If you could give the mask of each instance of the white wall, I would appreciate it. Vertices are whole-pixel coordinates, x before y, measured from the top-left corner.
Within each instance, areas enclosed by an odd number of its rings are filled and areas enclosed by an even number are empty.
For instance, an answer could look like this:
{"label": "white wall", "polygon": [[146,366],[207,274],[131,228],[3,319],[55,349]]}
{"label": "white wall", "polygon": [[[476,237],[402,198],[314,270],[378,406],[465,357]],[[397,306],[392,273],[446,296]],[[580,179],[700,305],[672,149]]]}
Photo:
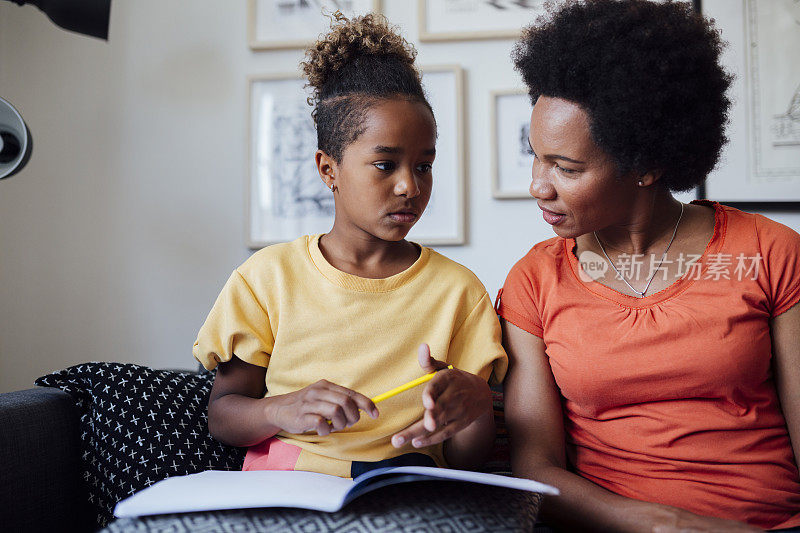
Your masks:
{"label": "white wall", "polygon": [[[251,53],[246,44],[246,1],[224,2],[193,0],[114,2],[112,6],[109,43],[60,31],[38,9],[0,2],[0,95],[15,104],[28,123],[34,137],[33,159],[21,173],[0,183],[0,392],[30,387],[36,376],[87,360],[115,360],[164,367],[194,367],[190,346],[225,278],[249,253],[244,244],[244,202],[247,75],[293,71],[302,56],[301,50]],[[511,41],[419,44],[421,64],[459,63],[467,70],[468,245],[438,249],[474,270],[494,296],[511,265],[534,243],[553,235],[533,201],[491,199],[489,177],[489,90],[520,86],[510,62]],[[416,42],[416,1],[384,0],[384,13]],[[771,217],[800,230],[800,213],[771,213]]]}

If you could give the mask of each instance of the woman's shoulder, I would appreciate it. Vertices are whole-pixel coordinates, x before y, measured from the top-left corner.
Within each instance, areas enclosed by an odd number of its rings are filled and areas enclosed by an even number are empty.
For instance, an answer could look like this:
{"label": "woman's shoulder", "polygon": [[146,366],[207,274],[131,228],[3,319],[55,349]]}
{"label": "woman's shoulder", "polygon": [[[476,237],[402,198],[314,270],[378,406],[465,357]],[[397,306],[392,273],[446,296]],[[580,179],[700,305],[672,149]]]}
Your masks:
{"label": "woman's shoulder", "polygon": [[537,259],[546,257],[555,259],[565,255],[566,248],[569,241],[561,237],[556,236],[545,240],[535,244],[520,261],[528,259]]}
{"label": "woman's shoulder", "polygon": [[[800,297],[800,247],[800,234],[786,225],[760,214],[738,212],[734,212],[734,217],[747,221],[747,225],[737,230],[737,225],[732,225],[728,235],[739,233],[757,244],[757,249],[754,257],[758,258],[757,267],[764,267],[763,273],[757,271],[760,283],[764,290],[771,316],[775,317],[792,307]],[[736,237],[731,237],[734,242]]]}
{"label": "woman's shoulder", "polygon": [[538,277],[559,269],[567,261],[568,245],[569,241],[561,237],[554,237],[538,243],[531,247],[527,253],[517,260],[511,270],[511,273],[525,274],[529,276],[534,276]]}
{"label": "woman's shoulder", "polygon": [[768,242],[787,243],[796,246],[795,250],[800,253],[800,233],[788,226],[765,216],[761,214],[753,214],[754,221],[757,234],[761,242]]}
{"label": "woman's shoulder", "polygon": [[554,237],[536,244],[512,266],[506,277],[502,290],[511,293],[525,294],[532,298],[534,294],[540,293],[548,287],[553,287],[565,279],[566,271],[570,268],[568,256],[567,257],[569,244],[575,242],[559,237]]}
{"label": "woman's shoulder", "polygon": [[750,213],[727,205],[714,203],[725,212],[727,220],[726,240],[735,241],[739,239],[756,239],[761,249],[770,249],[775,247],[782,248],[800,253],[800,234],[789,226],[758,213]]}

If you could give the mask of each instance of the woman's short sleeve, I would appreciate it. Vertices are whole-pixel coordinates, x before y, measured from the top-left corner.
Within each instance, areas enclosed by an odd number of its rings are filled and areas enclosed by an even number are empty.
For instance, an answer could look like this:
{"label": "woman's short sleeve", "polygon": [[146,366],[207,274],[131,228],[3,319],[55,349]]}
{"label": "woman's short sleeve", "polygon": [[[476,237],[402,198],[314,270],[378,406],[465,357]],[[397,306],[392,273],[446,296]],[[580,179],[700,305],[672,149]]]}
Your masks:
{"label": "woman's short sleeve", "polygon": [[529,268],[525,268],[532,260],[530,256],[526,256],[515,265],[509,273],[503,286],[498,293],[495,305],[496,312],[504,319],[516,326],[536,336],[543,337],[543,329],[542,320],[535,299],[536,298],[534,280]]}
{"label": "woman's short sleeve", "polygon": [[800,300],[800,234],[788,227],[760,215],[756,215],[756,225],[763,261],[767,271],[770,310],[772,317],[778,316],[789,309]]}
{"label": "woman's short sleeve", "polygon": [[223,288],[199,332],[193,348],[193,355],[208,370],[215,368],[219,362],[228,362],[234,354],[241,360],[258,366],[267,367],[274,342],[268,314],[253,292],[249,284],[237,270],[233,272]]}

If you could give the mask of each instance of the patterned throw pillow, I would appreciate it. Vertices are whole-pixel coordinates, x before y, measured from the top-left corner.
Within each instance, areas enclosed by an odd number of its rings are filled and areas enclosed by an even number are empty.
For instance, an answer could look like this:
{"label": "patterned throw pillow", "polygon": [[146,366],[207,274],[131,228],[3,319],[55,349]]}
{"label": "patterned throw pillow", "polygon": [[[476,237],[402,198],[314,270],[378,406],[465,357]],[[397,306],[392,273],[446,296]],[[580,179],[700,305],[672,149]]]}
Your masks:
{"label": "patterned throw pillow", "polygon": [[[210,436],[207,427],[207,404],[214,377],[214,373],[203,371],[199,373],[156,370],[140,365],[103,362],[91,362],[74,366],[37,379],[35,385],[60,388],[74,397],[80,414],[82,474],[90,502],[96,510],[98,526],[104,527],[113,517],[113,509],[118,501],[166,477],[189,474],[209,470],[240,470],[247,449],[225,446]],[[503,393],[498,389],[492,391],[497,435],[491,455],[483,470],[495,473],[509,473],[508,444],[503,415]]]}
{"label": "patterned throw pillow", "polygon": [[493,410],[496,432],[495,439],[492,450],[482,470],[490,473],[511,475],[509,440],[504,415],[504,394],[501,387],[492,387]]}
{"label": "patterned throw pillow", "polygon": [[209,435],[207,424],[207,403],[215,374],[155,370],[141,365],[90,361],[36,379],[35,385],[60,388],[74,397],[80,414],[82,476],[86,486],[89,500],[96,510],[98,527],[105,526],[113,517],[113,509],[118,501],[166,477],[189,474],[209,470],[241,470],[246,449],[226,446]]}

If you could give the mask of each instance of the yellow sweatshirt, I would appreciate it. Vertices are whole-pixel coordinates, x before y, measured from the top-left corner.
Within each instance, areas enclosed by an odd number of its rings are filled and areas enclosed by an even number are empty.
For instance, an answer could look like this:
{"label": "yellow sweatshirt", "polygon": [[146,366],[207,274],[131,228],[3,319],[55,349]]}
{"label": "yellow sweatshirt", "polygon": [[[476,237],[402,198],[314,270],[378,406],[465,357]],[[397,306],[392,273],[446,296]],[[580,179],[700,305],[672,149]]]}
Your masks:
{"label": "yellow sweatshirt", "polygon": [[[418,345],[428,342],[433,357],[494,382],[502,380],[507,368],[507,357],[501,345],[500,326],[486,289],[470,270],[424,246],[417,261],[401,273],[382,279],[361,278],[338,270],[326,261],[318,246],[320,234],[261,249],[232,273],[199,332],[192,355],[209,370],[234,355],[246,362],[266,368],[267,396],[287,394],[324,379],[371,397],[423,375],[417,360]],[[444,465],[441,444],[418,450],[408,445],[396,450],[389,441],[392,435],[420,419],[424,410],[421,401],[422,385],[378,404],[380,415],[375,421],[365,414],[357,424],[329,435],[278,433],[278,439],[303,448],[294,468],[350,477],[350,461],[378,461],[409,452],[428,453],[439,465]]]}

